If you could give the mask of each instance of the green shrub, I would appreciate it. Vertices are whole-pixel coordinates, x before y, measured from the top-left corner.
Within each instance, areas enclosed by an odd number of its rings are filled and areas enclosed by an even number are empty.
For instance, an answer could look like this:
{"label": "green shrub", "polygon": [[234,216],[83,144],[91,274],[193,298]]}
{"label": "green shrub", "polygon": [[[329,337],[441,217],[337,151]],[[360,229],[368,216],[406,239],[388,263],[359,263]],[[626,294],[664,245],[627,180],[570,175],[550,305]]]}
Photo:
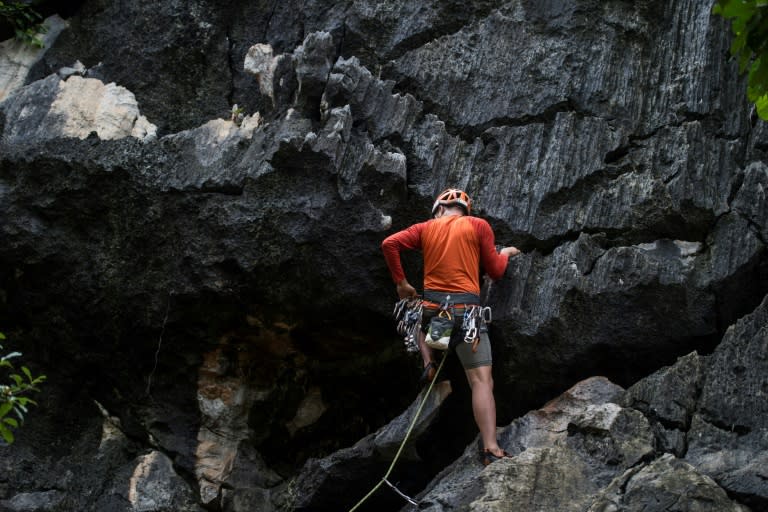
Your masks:
{"label": "green shrub", "polygon": [[731,26],[734,37],[730,50],[731,55],[738,59],[740,73],[748,73],[747,98],[755,104],[758,116],[764,120],[768,120],[768,0],[717,0],[713,7],[712,12],[732,21]]}
{"label": "green shrub", "polygon": [[29,3],[15,2],[9,2],[0,0],[0,17],[13,28],[16,38],[36,47],[42,47],[43,43],[38,35],[46,31],[42,16]]}
{"label": "green shrub", "polygon": [[[0,377],[0,436],[9,444],[14,442],[13,430],[17,429],[22,424],[29,405],[38,405],[28,395],[39,391],[38,386],[47,378],[43,375],[35,377],[26,366],[20,366],[18,371],[11,361],[22,354],[18,352],[11,352],[0,357],[0,368],[4,372]],[[6,339],[4,335],[0,332],[0,340]],[[4,348],[0,344],[0,349]]]}

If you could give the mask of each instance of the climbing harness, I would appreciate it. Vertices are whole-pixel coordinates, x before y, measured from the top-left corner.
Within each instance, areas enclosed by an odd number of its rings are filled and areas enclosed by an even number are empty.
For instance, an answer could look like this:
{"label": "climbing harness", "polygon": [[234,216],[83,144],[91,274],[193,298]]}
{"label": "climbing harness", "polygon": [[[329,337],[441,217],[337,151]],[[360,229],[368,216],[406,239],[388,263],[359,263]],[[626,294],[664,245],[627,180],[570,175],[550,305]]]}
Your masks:
{"label": "climbing harness", "polygon": [[404,344],[407,352],[418,352],[418,335],[421,325],[421,319],[423,307],[423,301],[417,297],[411,297],[402,299],[396,303],[393,313],[393,316],[397,322],[397,331],[404,339]]}
{"label": "climbing harness", "polygon": [[387,471],[380,481],[356,504],[348,512],[353,512],[359,508],[381,485],[385,483],[395,491],[399,495],[405,499],[409,504],[418,506],[419,502],[410,497],[401,491],[393,484],[388,479],[406,444],[412,432],[424,406],[437,380],[437,376],[442,368],[449,351],[445,351],[437,370],[434,378],[427,389],[417,409],[400,446],[396,454]]}

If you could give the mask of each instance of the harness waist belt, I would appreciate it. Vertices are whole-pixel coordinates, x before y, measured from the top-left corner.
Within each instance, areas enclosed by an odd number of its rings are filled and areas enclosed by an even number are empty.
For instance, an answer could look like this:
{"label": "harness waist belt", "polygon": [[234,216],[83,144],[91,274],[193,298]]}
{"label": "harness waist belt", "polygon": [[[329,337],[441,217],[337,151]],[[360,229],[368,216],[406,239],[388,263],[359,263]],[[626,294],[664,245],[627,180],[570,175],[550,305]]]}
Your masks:
{"label": "harness waist belt", "polygon": [[456,307],[460,305],[480,305],[480,297],[474,293],[466,292],[447,292],[431,290],[424,290],[424,299],[426,302],[433,303],[440,305],[447,301],[451,306]]}
{"label": "harness waist belt", "polygon": [[[469,308],[479,306],[478,304],[452,303],[451,302],[450,307],[454,309],[464,310]],[[428,309],[439,309],[442,305],[442,303],[438,303],[425,300],[423,302],[423,306]]]}

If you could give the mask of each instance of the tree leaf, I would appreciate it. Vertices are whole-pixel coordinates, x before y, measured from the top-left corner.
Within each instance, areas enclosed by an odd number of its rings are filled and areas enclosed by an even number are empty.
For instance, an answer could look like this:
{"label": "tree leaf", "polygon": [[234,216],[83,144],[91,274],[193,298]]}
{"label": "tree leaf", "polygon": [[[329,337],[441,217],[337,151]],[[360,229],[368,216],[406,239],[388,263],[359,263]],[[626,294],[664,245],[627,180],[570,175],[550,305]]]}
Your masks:
{"label": "tree leaf", "polygon": [[750,70],[748,82],[749,83],[748,94],[750,101],[754,101],[753,97],[760,96],[768,92],[768,58],[761,58],[756,60]]}
{"label": "tree leaf", "polygon": [[12,358],[21,356],[22,354],[19,352],[12,352],[2,357],[2,360],[8,360]]}
{"label": "tree leaf", "polygon": [[758,116],[763,120],[768,120],[768,94],[764,94],[764,95],[760,97],[754,102],[755,104]]}
{"label": "tree leaf", "polygon": [[0,434],[3,438],[8,444],[12,444],[14,441],[14,437],[11,431],[0,422]]}
{"label": "tree leaf", "polygon": [[755,6],[747,2],[740,0],[729,0],[723,7],[722,12],[722,16],[726,18],[741,18],[747,20],[753,15]]}
{"label": "tree leaf", "polygon": [[746,71],[749,66],[751,60],[751,56],[750,52],[743,51],[739,57],[739,73],[742,74]]}
{"label": "tree leaf", "polygon": [[747,40],[746,33],[741,33],[735,37],[731,45],[730,50],[731,55],[738,56],[746,47],[746,42]]}
{"label": "tree leaf", "polygon": [[12,418],[4,418],[2,421],[7,424],[14,428],[18,428],[19,424],[18,421]]}

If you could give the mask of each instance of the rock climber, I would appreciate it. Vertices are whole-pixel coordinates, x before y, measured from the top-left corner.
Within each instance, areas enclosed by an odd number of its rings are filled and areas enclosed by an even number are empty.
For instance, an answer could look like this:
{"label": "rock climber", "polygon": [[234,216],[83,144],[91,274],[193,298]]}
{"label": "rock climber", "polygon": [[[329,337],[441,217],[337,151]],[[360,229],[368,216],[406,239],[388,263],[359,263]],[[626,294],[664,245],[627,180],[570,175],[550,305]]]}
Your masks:
{"label": "rock climber", "polygon": [[496,433],[496,408],[493,393],[491,342],[485,329],[480,329],[474,343],[464,343],[465,334],[461,329],[463,315],[472,308],[480,306],[480,267],[493,281],[503,277],[510,257],[521,254],[516,247],[505,247],[496,252],[494,232],[487,221],[471,215],[471,199],[463,190],[450,188],[439,194],[432,207],[432,219],[411,226],[388,237],[382,243],[382,250],[400,299],[418,296],[417,291],[407,280],[401,263],[400,254],[402,250],[422,250],[424,269],[422,328],[419,339],[419,348],[424,364],[422,379],[429,382],[434,378],[437,368],[433,358],[433,350],[424,342],[431,319],[447,308],[452,311],[455,327],[451,336],[451,346],[460,359],[471,388],[473,414],[481,435],[482,447],[480,452],[481,462],[486,465],[508,455],[498,444]]}

